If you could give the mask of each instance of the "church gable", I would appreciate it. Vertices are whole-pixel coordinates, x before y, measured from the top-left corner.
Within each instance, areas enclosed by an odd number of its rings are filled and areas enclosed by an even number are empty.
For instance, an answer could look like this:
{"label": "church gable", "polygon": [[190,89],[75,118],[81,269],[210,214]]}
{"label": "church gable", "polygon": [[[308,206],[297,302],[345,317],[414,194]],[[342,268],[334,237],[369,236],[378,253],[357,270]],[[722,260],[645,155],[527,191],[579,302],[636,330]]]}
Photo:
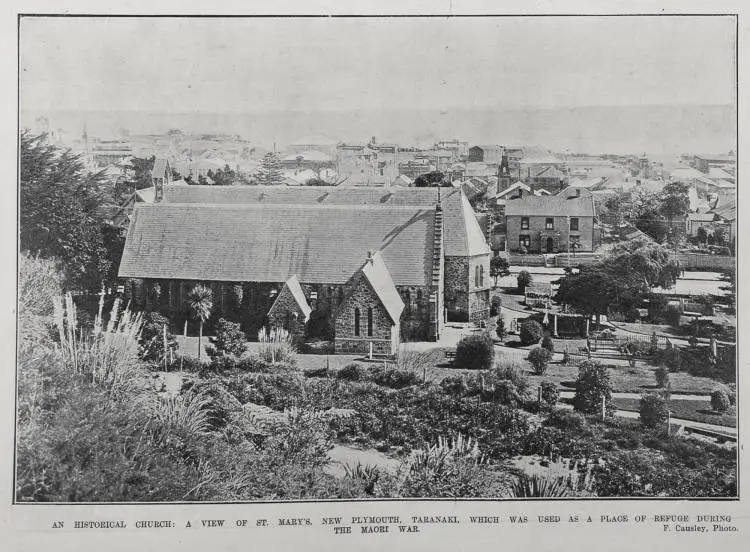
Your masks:
{"label": "church gable", "polygon": [[300,284],[296,276],[292,276],[285,283],[268,312],[268,319],[270,327],[280,327],[289,331],[293,338],[299,341],[304,338],[305,326],[312,310],[308,303]]}

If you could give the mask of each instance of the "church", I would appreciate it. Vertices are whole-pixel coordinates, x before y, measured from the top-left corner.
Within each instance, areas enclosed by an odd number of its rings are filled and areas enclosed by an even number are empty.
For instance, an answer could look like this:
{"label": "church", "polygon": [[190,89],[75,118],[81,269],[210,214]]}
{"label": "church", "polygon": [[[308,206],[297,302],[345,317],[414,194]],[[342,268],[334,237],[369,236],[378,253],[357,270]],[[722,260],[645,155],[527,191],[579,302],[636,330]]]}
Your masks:
{"label": "church", "polygon": [[312,325],[325,327],[338,352],[393,354],[402,341],[437,341],[447,321],[476,321],[488,318],[490,297],[489,249],[470,204],[460,189],[412,188],[237,186],[167,186],[156,195],[161,201],[136,206],[129,226],[119,273],[134,309],[163,311],[177,326],[186,318],[185,299],[198,282],[211,287],[214,297],[213,319],[222,317],[241,322],[249,336],[263,325],[285,326],[298,342],[306,338]]}

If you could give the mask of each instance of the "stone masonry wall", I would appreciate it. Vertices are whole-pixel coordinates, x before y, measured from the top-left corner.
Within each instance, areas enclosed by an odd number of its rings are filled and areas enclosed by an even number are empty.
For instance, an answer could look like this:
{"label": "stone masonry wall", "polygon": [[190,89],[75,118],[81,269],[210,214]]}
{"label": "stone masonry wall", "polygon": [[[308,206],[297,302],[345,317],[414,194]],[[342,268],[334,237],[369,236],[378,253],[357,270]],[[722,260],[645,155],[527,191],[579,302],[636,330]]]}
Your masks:
{"label": "stone masonry wall", "polygon": [[460,257],[446,256],[445,261],[444,282],[445,306],[448,315],[448,319],[452,321],[467,321],[469,316],[469,257]]}
{"label": "stone masonry wall", "polygon": [[296,344],[303,343],[305,334],[305,316],[289,288],[284,287],[281,291],[268,313],[269,327],[281,327],[288,330]]}
{"label": "stone masonry wall", "polygon": [[[384,307],[366,279],[362,277],[357,282],[336,313],[335,328],[335,352],[341,354],[351,353],[368,354],[371,342],[374,353],[387,355],[394,354],[398,343],[398,324],[394,327]],[[360,335],[355,337],[355,308],[360,308]],[[368,337],[368,307],[373,309],[373,335]],[[392,327],[396,335],[392,335]]]}

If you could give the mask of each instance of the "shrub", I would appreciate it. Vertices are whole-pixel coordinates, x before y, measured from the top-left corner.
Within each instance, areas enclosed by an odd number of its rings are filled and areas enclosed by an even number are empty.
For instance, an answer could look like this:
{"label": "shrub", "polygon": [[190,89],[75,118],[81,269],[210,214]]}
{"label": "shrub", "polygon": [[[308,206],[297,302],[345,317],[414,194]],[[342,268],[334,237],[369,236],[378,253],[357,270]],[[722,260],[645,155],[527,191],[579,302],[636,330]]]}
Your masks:
{"label": "shrub", "polygon": [[258,340],[261,345],[258,351],[259,357],[265,361],[272,363],[281,362],[288,363],[292,365],[296,365],[296,351],[291,336],[288,331],[280,328],[273,328],[269,331],[263,326],[258,333]]}
{"label": "shrub", "polygon": [[632,308],[627,310],[625,314],[625,318],[627,322],[638,322],[640,319],[640,311],[636,308]]}
{"label": "shrub", "polygon": [[517,277],[517,281],[518,291],[522,293],[525,291],[526,287],[532,283],[533,279],[530,273],[526,270],[521,270]]}
{"label": "shrub", "polygon": [[541,347],[534,347],[529,353],[528,359],[531,364],[536,374],[540,375],[545,373],[549,362],[553,354],[548,349]]}
{"label": "shrub", "polygon": [[496,364],[495,368],[491,374],[492,380],[507,380],[512,382],[516,387],[520,393],[525,393],[528,388],[528,380],[524,365],[519,361],[506,358],[501,358]]}
{"label": "shrub", "polygon": [[562,365],[568,365],[570,362],[570,355],[567,349],[567,347],[563,352],[563,354],[561,362]]}
{"label": "shrub", "polygon": [[545,426],[555,427],[565,431],[580,432],[587,424],[584,416],[578,413],[558,408],[552,410],[550,414],[547,418],[544,423]]}
{"label": "shrub", "polygon": [[648,296],[648,315],[652,322],[657,322],[662,319],[664,312],[668,305],[668,299],[664,294],[654,293],[650,293]]}
{"label": "shrub", "polygon": [[548,381],[543,381],[541,384],[541,398],[547,407],[553,407],[556,405],[559,398],[559,392],[557,387],[555,383]]}
{"label": "shrub", "polygon": [[332,375],[331,371],[325,367],[309,370],[304,371],[303,374],[305,377],[309,377],[326,378]]}
{"label": "shrub", "polygon": [[553,353],[555,348],[554,343],[552,339],[549,335],[545,335],[542,340],[541,347],[547,350],[551,353]]}
{"label": "shrub", "polygon": [[655,371],[655,376],[658,386],[664,388],[668,386],[670,382],[669,371],[664,364],[660,364],[660,365]]}
{"label": "shrub", "polygon": [[[174,360],[176,357],[177,343],[175,338],[169,329],[169,320],[164,316],[156,312],[148,312],[143,315],[143,326],[139,339],[139,357],[148,362],[163,366],[165,354],[172,357],[167,360]],[[165,350],[164,330],[165,326],[167,339]]]}
{"label": "shrub", "polygon": [[455,365],[464,368],[478,370],[488,370],[493,366],[494,356],[494,345],[488,333],[484,332],[480,335],[473,335],[462,338],[459,342],[456,349]]}
{"label": "shrub", "polygon": [[349,381],[362,381],[366,379],[367,371],[362,366],[357,363],[350,363],[337,371],[335,375],[336,379],[339,379]]}
{"label": "shrub", "polygon": [[611,394],[611,385],[607,368],[597,361],[585,360],[579,366],[579,374],[576,384],[576,390],[574,398],[574,408],[585,413],[599,413],[603,398],[606,406],[607,413],[612,413]]}
{"label": "shrub", "polygon": [[502,316],[501,316],[497,318],[496,331],[496,335],[501,339],[505,338],[507,334],[507,332],[504,320]]}
{"label": "shrub", "polygon": [[497,316],[500,312],[502,305],[502,297],[498,295],[493,295],[491,299],[490,308],[490,316]]}
{"label": "shrub", "polygon": [[520,330],[520,338],[522,345],[528,345],[537,344],[543,335],[543,328],[537,321],[529,319],[522,323]]}
{"label": "shrub", "polygon": [[654,393],[647,393],[641,396],[639,408],[640,420],[643,425],[647,427],[656,427],[664,423],[668,416],[668,409],[665,399],[661,395]]}
{"label": "shrub", "polygon": [[722,413],[726,412],[729,408],[731,406],[729,396],[724,390],[718,389],[712,392],[711,397],[711,406],[713,410],[717,412]]}
{"label": "shrub", "polygon": [[367,373],[368,379],[379,385],[395,389],[400,389],[419,384],[422,379],[415,372],[397,369],[384,369],[378,366],[368,368]]}
{"label": "shrub", "polygon": [[679,328],[680,324],[681,314],[680,310],[677,306],[673,305],[667,305],[663,312],[663,317],[666,322],[674,328]]}
{"label": "shrub", "polygon": [[441,381],[439,385],[443,393],[454,396],[463,396],[469,393],[466,378],[463,376],[448,376]]}
{"label": "shrub", "polygon": [[234,323],[222,318],[216,323],[215,337],[211,340],[217,354],[225,354],[240,357],[247,351],[246,337],[239,323]]}

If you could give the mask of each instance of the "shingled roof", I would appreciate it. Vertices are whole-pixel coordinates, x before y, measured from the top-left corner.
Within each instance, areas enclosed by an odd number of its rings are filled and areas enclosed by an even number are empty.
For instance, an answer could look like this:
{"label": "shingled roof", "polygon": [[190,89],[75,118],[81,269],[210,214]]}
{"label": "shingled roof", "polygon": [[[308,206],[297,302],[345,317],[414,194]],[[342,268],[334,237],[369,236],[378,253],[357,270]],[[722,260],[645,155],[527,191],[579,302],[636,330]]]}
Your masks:
{"label": "shingled roof", "polygon": [[249,205],[349,205],[353,206],[362,205],[385,207],[400,206],[409,206],[433,209],[440,198],[444,213],[444,248],[446,256],[466,256],[489,254],[489,250],[474,216],[473,211],[464,194],[459,189],[417,188],[348,187],[331,187],[241,186],[190,186],[178,188],[165,188],[164,203],[187,203]]}
{"label": "shingled roof", "polygon": [[434,210],[417,207],[383,207],[339,205],[200,205],[158,203],[154,205],[138,204],[134,212],[120,266],[119,277],[223,281],[285,282],[292,274],[305,283],[345,284],[362,266],[362,259],[369,250],[380,251],[395,284],[401,286],[423,286],[431,283],[434,242]]}

